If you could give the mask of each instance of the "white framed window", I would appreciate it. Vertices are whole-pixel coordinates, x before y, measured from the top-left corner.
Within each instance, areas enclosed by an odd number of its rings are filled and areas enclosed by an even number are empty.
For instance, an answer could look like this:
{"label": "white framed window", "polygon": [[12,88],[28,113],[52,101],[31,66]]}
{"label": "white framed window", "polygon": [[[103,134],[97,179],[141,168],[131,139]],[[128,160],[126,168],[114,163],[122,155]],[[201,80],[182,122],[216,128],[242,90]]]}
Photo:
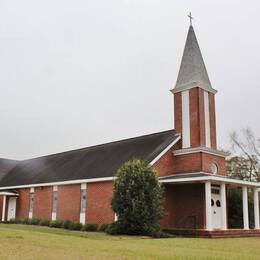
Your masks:
{"label": "white framed window", "polygon": [[32,213],[33,212],[34,202],[34,194],[35,193],[31,192],[29,194],[29,213]]}
{"label": "white framed window", "polygon": [[87,194],[86,193],[86,189],[81,189],[81,198],[80,202],[81,200],[80,207],[80,211],[81,213],[85,213],[86,211],[86,198]]}
{"label": "white framed window", "polygon": [[57,212],[57,207],[58,195],[58,191],[57,190],[53,190],[52,195],[52,212],[55,213]]}

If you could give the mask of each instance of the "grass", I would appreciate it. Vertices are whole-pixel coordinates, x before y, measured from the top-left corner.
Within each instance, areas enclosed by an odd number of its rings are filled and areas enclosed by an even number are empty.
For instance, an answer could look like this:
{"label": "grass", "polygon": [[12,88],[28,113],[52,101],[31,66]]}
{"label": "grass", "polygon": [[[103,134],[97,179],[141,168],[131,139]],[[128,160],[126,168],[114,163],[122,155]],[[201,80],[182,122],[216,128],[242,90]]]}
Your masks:
{"label": "grass", "polygon": [[169,239],[152,239],[143,237],[117,236],[110,236],[103,233],[96,233],[73,231],[35,226],[9,224],[0,224],[0,259],[107,259],[202,259],[260,259],[260,238],[244,238],[222,239],[177,238]]}

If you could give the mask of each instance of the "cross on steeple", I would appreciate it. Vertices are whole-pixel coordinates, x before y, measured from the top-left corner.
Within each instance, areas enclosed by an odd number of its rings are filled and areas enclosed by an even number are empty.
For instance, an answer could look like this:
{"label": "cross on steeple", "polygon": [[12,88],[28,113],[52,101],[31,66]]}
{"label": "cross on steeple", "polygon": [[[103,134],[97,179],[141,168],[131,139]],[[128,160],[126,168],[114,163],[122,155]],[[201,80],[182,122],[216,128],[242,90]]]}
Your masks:
{"label": "cross on steeple", "polygon": [[190,24],[192,27],[192,20],[194,19],[191,14],[191,11],[188,16],[190,20]]}

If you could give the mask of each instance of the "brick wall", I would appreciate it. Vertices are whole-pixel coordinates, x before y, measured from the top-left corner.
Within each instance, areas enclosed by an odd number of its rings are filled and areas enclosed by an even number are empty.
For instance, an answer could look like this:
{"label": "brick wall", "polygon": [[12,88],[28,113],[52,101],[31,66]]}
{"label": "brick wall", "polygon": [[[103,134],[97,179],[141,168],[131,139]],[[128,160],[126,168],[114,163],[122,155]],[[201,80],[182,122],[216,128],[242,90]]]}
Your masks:
{"label": "brick wall", "polygon": [[199,99],[199,88],[194,88],[189,90],[189,102],[190,126],[190,141],[191,147],[196,147],[200,146],[200,118]]}
{"label": "brick wall", "polygon": [[154,166],[154,168],[158,173],[159,176],[165,176],[175,174],[188,173],[204,171],[203,172],[211,173],[211,167],[212,163],[217,164],[218,168],[218,175],[226,175],[226,162],[224,157],[219,156],[200,152],[175,156],[172,153],[172,151],[168,151]]}
{"label": "brick wall", "polygon": [[177,133],[181,133],[182,131],[182,105],[181,92],[179,92],[174,94],[174,126],[175,130]]}
{"label": "brick wall", "polygon": [[29,195],[30,189],[20,189],[18,190],[19,196],[17,200],[16,211],[16,217],[19,218],[27,218],[29,215]]}
{"label": "brick wall", "polygon": [[69,220],[75,222],[79,222],[80,220],[80,185],[76,184],[78,185],[69,185],[59,186],[58,189],[57,213],[57,220]]}
{"label": "brick wall", "polygon": [[211,147],[214,149],[216,149],[217,144],[216,135],[216,124],[215,107],[215,95],[213,93],[209,93],[209,107],[210,121],[210,125],[211,137],[210,135],[211,143]]}
{"label": "brick wall", "polygon": [[159,159],[161,160],[159,160],[155,163],[154,168],[157,172],[159,176],[166,176],[172,174],[173,170],[174,162],[174,157],[171,150],[169,150],[169,151],[165,153],[166,154]]}
{"label": "brick wall", "polygon": [[51,219],[52,207],[52,186],[48,186],[50,187],[39,187],[34,189],[34,201],[33,216],[34,218],[47,219]]}
{"label": "brick wall", "polygon": [[225,158],[219,156],[203,153],[202,154],[202,171],[209,172],[211,172],[211,167],[212,163],[215,163],[217,165],[218,169],[218,175],[226,175],[226,162]]}
{"label": "brick wall", "polygon": [[96,183],[88,183],[87,186],[87,200],[86,219],[86,223],[94,223],[99,224],[106,223],[110,223],[114,221],[114,213],[110,206],[113,190],[113,182],[98,182]]}
{"label": "brick wall", "polygon": [[195,223],[196,228],[204,228],[205,224],[205,215],[204,192],[204,184],[186,184],[184,185],[165,185],[165,207],[166,215],[159,221],[163,228],[181,228],[192,229]]}

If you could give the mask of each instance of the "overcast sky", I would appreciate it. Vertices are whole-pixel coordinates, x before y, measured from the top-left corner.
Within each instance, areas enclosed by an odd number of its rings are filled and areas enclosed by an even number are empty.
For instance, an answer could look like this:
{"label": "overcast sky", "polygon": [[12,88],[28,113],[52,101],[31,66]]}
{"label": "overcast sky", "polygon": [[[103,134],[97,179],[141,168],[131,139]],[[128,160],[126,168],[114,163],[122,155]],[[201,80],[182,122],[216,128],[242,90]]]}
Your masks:
{"label": "overcast sky", "polygon": [[125,138],[161,131],[173,128],[173,98],[169,91],[175,84],[189,24],[187,16],[190,10],[195,18],[194,27],[213,87],[219,91],[216,98],[218,146],[229,149],[229,133],[249,125],[260,137],[260,51],[259,18],[260,2],[251,0],[243,1],[233,0],[197,1],[157,0],[50,0],[0,0],[0,137],[0,157],[18,159],[22,159],[64,151]]}

